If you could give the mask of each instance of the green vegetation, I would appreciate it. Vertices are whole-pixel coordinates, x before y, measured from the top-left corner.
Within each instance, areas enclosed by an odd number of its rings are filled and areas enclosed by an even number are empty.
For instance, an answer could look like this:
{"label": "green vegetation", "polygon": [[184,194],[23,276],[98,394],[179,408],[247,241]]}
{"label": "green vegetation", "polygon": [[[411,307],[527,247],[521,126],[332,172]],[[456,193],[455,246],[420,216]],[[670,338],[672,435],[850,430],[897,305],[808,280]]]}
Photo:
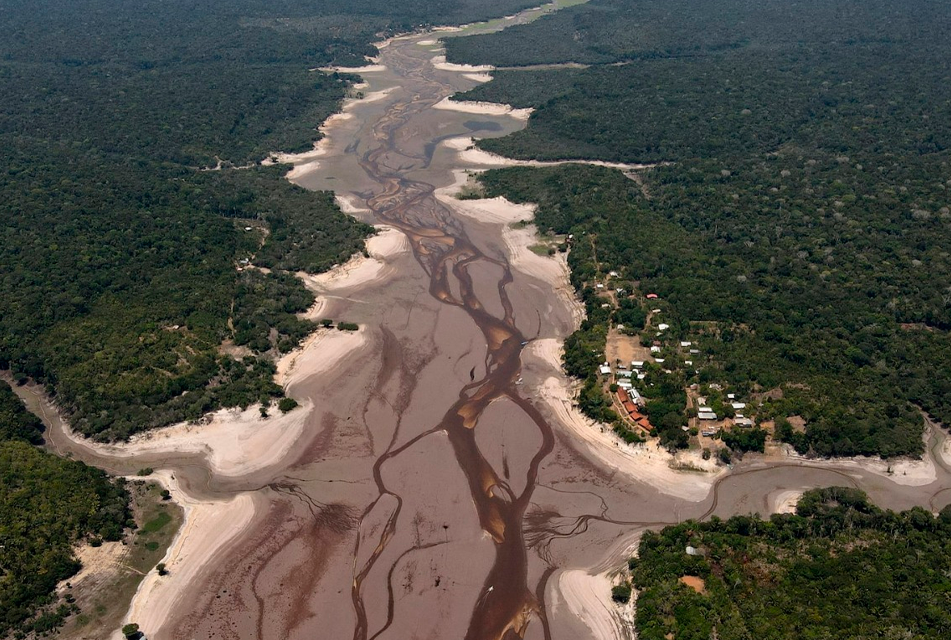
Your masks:
{"label": "green vegetation", "polygon": [[57,583],[73,575],[80,568],[72,552],[72,544],[84,539],[91,541],[119,540],[131,517],[128,507],[129,495],[122,480],[112,481],[102,472],[79,462],[58,458],[35,447],[38,422],[6,384],[0,384],[0,637],[12,631],[43,633],[59,626],[75,608],[70,602],[57,602],[54,592]]}
{"label": "green vegetation", "polygon": [[[488,150],[516,157],[547,159],[584,157],[615,161],[670,163],[640,173],[635,182],[609,170],[572,166],[538,170],[512,169],[485,174],[486,195],[540,203],[538,228],[575,236],[568,262],[590,317],[567,344],[566,369],[584,379],[600,359],[608,324],[620,320],[590,288],[613,269],[634,286],[632,322],[645,310],[644,293],[658,293],[671,328],[668,338],[695,340],[703,349],[687,382],[719,381],[743,395],[764,394],[760,419],[802,416],[806,430],[778,429],[777,434],[801,451],[824,455],[896,455],[920,453],[922,422],[916,406],[951,424],[951,381],[946,364],[951,358],[951,196],[951,86],[946,77],[950,6],[927,0],[905,2],[900,13],[885,1],[783,2],[594,0],[515,31],[449,42],[455,61],[524,64],[582,61],[591,68],[504,71],[465,97],[537,107],[526,131],[478,143]],[[532,58],[526,50],[546,51],[544,59]]]}
{"label": "green vegetation", "polygon": [[298,402],[294,399],[289,397],[283,397],[278,403],[278,409],[283,413],[287,413],[292,410],[299,406]]}
{"label": "green vegetation", "polygon": [[[671,637],[686,640],[761,638],[772,640],[808,638],[908,638],[914,640],[947,637],[951,631],[951,616],[946,603],[951,584],[947,569],[951,560],[951,508],[945,508],[937,518],[921,507],[899,513],[884,511],[869,503],[865,495],[855,489],[829,488],[805,493],[795,514],[775,515],[768,520],[745,516],[701,523],[692,521],[643,536],[637,559],[631,561],[634,586],[638,589],[636,624],[638,637],[649,640]],[[703,579],[702,593],[680,582],[685,575]],[[687,546],[697,549],[697,556],[685,553]]]}

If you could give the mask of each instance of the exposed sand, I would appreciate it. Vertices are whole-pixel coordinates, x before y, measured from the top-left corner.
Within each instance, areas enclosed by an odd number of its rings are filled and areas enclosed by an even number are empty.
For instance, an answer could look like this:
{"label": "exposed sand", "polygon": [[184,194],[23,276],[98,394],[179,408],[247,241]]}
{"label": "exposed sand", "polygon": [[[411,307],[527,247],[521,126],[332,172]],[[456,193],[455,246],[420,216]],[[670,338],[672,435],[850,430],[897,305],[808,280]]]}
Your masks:
{"label": "exposed sand", "polygon": [[923,486],[931,484],[937,480],[937,470],[933,459],[927,452],[927,439],[930,434],[927,429],[922,439],[925,439],[926,453],[921,460],[902,458],[890,460],[861,456],[823,460],[816,460],[807,458],[799,454],[789,446],[783,447],[785,457],[791,460],[806,462],[811,466],[834,468],[840,470],[846,470],[853,469],[871,473],[884,477],[898,485],[907,486]]}
{"label": "exposed sand", "polygon": [[[384,99],[393,93],[395,88],[388,88],[368,93],[358,100],[362,102],[376,102]],[[354,88],[357,88],[361,85],[354,85]]]}
{"label": "exposed sand", "polygon": [[[574,393],[565,377],[552,375],[545,380],[537,391],[537,398],[547,406],[559,424],[567,428],[577,443],[584,445],[587,452],[602,463],[633,479],[647,484],[666,494],[694,502],[702,501],[707,497],[716,479],[728,473],[726,468],[717,466],[713,460],[703,460],[698,452],[679,452],[674,455],[669,454],[656,443],[629,445],[622,441],[607,426],[598,424],[582,415],[574,403]],[[556,370],[560,370],[562,346],[560,341],[551,339],[534,340],[524,351],[526,356],[537,358]],[[680,471],[673,469],[670,465],[688,465],[699,471]]]}
{"label": "exposed sand", "polygon": [[378,233],[367,240],[366,247],[369,258],[358,253],[346,263],[324,273],[313,275],[301,272],[297,274],[304,282],[307,287],[319,295],[315,304],[304,316],[318,321],[326,305],[326,294],[351,290],[371,284],[383,282],[395,274],[395,268],[392,263],[392,258],[410,251],[410,245],[404,234],[395,228],[381,225],[377,227]]}
{"label": "exposed sand", "polygon": [[527,121],[534,110],[530,108],[516,109],[509,105],[495,103],[468,101],[455,101],[448,97],[433,105],[433,109],[454,111],[479,115],[500,116],[509,116],[520,120]]}
{"label": "exposed sand", "polygon": [[472,80],[476,82],[485,83],[489,82],[493,79],[491,75],[487,73],[466,73],[462,76],[467,79]]}
{"label": "exposed sand", "polygon": [[[432,63],[435,68],[441,70],[462,73],[484,73],[492,71],[496,68],[490,65],[474,65],[447,63],[445,55],[440,55],[432,58]],[[435,41],[423,41],[430,43],[435,43]],[[424,44],[422,42],[417,44]]]}
{"label": "exposed sand", "polygon": [[[163,560],[169,573],[160,577],[156,571],[151,572],[140,584],[124,621],[137,623],[146,636],[152,637],[170,620],[175,619],[172,614],[184,591],[184,587],[197,578],[201,571],[217,558],[223,549],[249,526],[255,514],[255,504],[250,494],[240,494],[223,501],[199,500],[182,490],[170,471],[156,471],[152,477],[168,489],[176,502],[185,509],[185,521]],[[112,640],[122,640],[123,636],[118,630],[112,634]]]}
{"label": "exposed sand", "polygon": [[370,214],[370,209],[366,207],[364,202],[355,196],[343,194],[336,194],[335,199],[336,203],[343,213],[350,215],[359,214]]}
{"label": "exposed sand", "polygon": [[785,490],[776,493],[769,498],[771,507],[770,513],[779,514],[784,514],[795,513],[797,504],[804,492],[800,490]]}
{"label": "exposed sand", "polygon": [[63,595],[68,591],[67,584],[79,589],[87,580],[95,580],[101,577],[114,574],[117,566],[121,564],[128,554],[129,547],[118,541],[104,542],[98,548],[86,543],[74,544],[74,554],[82,565],[81,570],[67,580],[61,582],[57,587],[57,593]]}
{"label": "exposed sand", "polygon": [[621,640],[629,637],[628,631],[623,627],[618,604],[611,599],[612,581],[605,574],[593,575],[583,570],[574,569],[561,572],[558,577],[557,587],[561,597],[570,612],[590,630],[592,637],[598,640]]}
{"label": "exposed sand", "polygon": [[344,67],[340,66],[324,67],[319,68],[319,70],[328,73],[340,73],[361,75],[369,73],[375,73],[387,71],[386,65],[376,64],[370,64],[359,67]]}

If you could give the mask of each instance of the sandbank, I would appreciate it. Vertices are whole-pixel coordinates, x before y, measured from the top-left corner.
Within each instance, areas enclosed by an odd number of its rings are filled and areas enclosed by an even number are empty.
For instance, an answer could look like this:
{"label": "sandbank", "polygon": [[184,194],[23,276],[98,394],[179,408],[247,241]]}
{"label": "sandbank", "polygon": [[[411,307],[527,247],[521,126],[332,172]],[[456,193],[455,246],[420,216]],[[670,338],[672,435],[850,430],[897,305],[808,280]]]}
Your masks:
{"label": "sandbank", "polygon": [[790,460],[807,463],[813,467],[836,469],[842,471],[854,470],[872,473],[885,478],[896,484],[904,486],[922,486],[930,484],[937,480],[937,471],[934,460],[927,448],[927,438],[929,433],[927,429],[923,437],[926,441],[926,452],[922,460],[903,458],[885,460],[878,458],[859,456],[845,458],[823,459],[811,459],[799,454],[788,445],[783,446],[784,456]]}
{"label": "sandbank", "polygon": [[772,495],[767,498],[770,508],[770,514],[786,514],[795,513],[798,502],[805,491],[799,490],[783,490]]}
{"label": "sandbank", "polygon": [[619,606],[611,598],[612,582],[606,574],[592,575],[586,571],[574,569],[561,572],[558,577],[557,586],[559,593],[571,614],[586,626],[595,640],[621,640],[628,637],[628,633],[622,625]]}
{"label": "sandbank", "polygon": [[453,72],[466,73],[484,73],[493,71],[495,67],[491,65],[472,65],[451,63],[447,63],[445,55],[439,55],[432,58],[432,63],[435,69]]}
{"label": "sandbank", "polygon": [[446,110],[479,115],[500,116],[510,116],[523,121],[528,120],[534,110],[530,108],[517,109],[509,105],[496,103],[471,101],[455,101],[448,97],[434,104],[432,108],[439,110]]}
{"label": "sandbank", "polygon": [[367,257],[358,253],[346,263],[321,274],[314,275],[301,272],[297,274],[304,282],[307,287],[318,294],[317,304],[305,315],[312,318],[323,308],[323,302],[320,298],[320,294],[354,289],[372,283],[378,283],[384,281],[397,272],[389,259],[411,250],[409,242],[403,233],[392,227],[379,225],[377,234],[369,238],[366,243]]}
{"label": "sandbank", "polygon": [[[165,624],[174,619],[173,611],[185,589],[228,543],[245,531],[252,521],[255,513],[255,504],[250,494],[239,494],[227,500],[218,501],[197,499],[182,490],[171,471],[157,471],[151,476],[170,491],[173,500],[184,508],[184,522],[163,560],[169,575],[161,576],[155,571],[150,572],[139,585],[123,623],[137,623],[146,636],[154,636]],[[112,640],[122,640],[123,636],[117,629],[112,636]]]}

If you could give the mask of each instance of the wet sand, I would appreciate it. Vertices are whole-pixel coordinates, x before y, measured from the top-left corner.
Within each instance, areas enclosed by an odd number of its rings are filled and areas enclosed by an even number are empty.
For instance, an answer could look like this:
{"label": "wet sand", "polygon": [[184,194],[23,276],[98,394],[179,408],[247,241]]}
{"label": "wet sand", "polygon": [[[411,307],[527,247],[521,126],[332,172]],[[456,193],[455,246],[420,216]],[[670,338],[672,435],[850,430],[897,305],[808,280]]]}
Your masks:
{"label": "wet sand", "polygon": [[[188,520],[168,556],[172,576],[143,583],[128,619],[140,624],[150,639],[443,638],[610,638],[621,632],[610,608],[607,575],[623,565],[642,530],[690,518],[772,511],[792,492],[830,484],[860,485],[878,503],[895,508],[951,501],[949,465],[933,456],[934,479],[909,485],[857,463],[821,463],[751,456],[731,470],[673,471],[670,456],[650,446],[629,447],[580,416],[570,400],[573,388],[559,368],[560,343],[580,322],[580,308],[570,292],[564,259],[529,255],[530,234],[513,232],[509,224],[531,212],[501,200],[454,202],[447,193],[464,169],[483,169],[478,162],[468,163],[458,140],[505,134],[525,126],[524,118],[508,110],[475,113],[434,107],[454,93],[475,86],[472,70],[441,65],[430,33],[390,39],[364,77],[371,100],[352,101],[322,128],[326,137],[313,153],[280,157],[296,165],[289,178],[306,188],[333,189],[355,216],[382,227],[369,253],[334,271],[305,281],[320,297],[310,315],[360,323],[359,333],[321,332],[280,364],[280,381],[302,406],[284,417],[254,418],[253,412],[219,412],[206,427],[182,426],[118,447],[92,446],[59,425],[48,432],[53,447],[125,475],[150,465],[189,509]],[[940,453],[945,439],[935,433],[929,442]]]}

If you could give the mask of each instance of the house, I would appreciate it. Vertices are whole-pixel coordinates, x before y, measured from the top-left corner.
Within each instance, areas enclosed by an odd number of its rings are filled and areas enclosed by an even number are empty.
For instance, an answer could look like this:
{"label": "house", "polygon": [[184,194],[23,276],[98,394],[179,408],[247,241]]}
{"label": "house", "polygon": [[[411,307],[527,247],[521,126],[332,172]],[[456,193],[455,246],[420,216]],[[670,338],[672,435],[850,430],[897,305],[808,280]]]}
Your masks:
{"label": "house", "polygon": [[626,390],[632,389],[632,384],[630,380],[626,379],[622,379],[617,381],[619,388]]}
{"label": "house", "polygon": [[746,408],[746,404],[742,402],[732,402],[731,405],[734,410],[741,410]]}
{"label": "house", "polygon": [[734,419],[734,424],[737,426],[748,427],[752,427],[754,424],[752,419],[745,417],[738,417]]}
{"label": "house", "polygon": [[601,283],[597,283],[596,286],[597,289],[604,289],[604,285]]}
{"label": "house", "polygon": [[663,358],[655,358],[655,363],[659,364],[663,364],[665,361],[665,359]]}
{"label": "house", "polygon": [[688,347],[692,346],[692,342],[688,341],[681,341],[680,344],[680,346],[685,348]]}
{"label": "house", "polygon": [[632,369],[642,369],[644,366],[644,361],[631,361],[631,365]]}
{"label": "house", "polygon": [[650,352],[653,353],[658,353],[661,351],[661,347],[656,345],[650,347]]}
{"label": "house", "polygon": [[658,330],[661,331],[665,331],[669,328],[669,324],[663,323],[662,323],[658,325]]}
{"label": "house", "polygon": [[628,370],[621,369],[617,369],[616,376],[620,377],[629,378],[632,376],[632,372]]}
{"label": "house", "polygon": [[645,400],[637,390],[632,388],[627,392],[633,402],[634,401],[637,405],[642,406],[645,404]]}
{"label": "house", "polygon": [[610,366],[606,365],[602,365],[599,369],[600,373],[603,375],[610,375],[612,372]]}
{"label": "house", "polygon": [[700,353],[699,349],[691,348],[693,349],[690,349],[689,353],[695,355]]}
{"label": "house", "polygon": [[705,429],[700,433],[705,437],[712,437],[716,435],[716,430],[712,429]]}
{"label": "house", "polygon": [[735,395],[734,393],[730,393],[726,395],[728,399],[731,400],[735,399]]}
{"label": "house", "polygon": [[718,420],[718,416],[711,412],[702,412],[698,414],[699,420],[705,420],[714,421]]}
{"label": "house", "polygon": [[685,360],[685,365],[687,366],[691,366],[693,365],[693,361],[691,360]]}

